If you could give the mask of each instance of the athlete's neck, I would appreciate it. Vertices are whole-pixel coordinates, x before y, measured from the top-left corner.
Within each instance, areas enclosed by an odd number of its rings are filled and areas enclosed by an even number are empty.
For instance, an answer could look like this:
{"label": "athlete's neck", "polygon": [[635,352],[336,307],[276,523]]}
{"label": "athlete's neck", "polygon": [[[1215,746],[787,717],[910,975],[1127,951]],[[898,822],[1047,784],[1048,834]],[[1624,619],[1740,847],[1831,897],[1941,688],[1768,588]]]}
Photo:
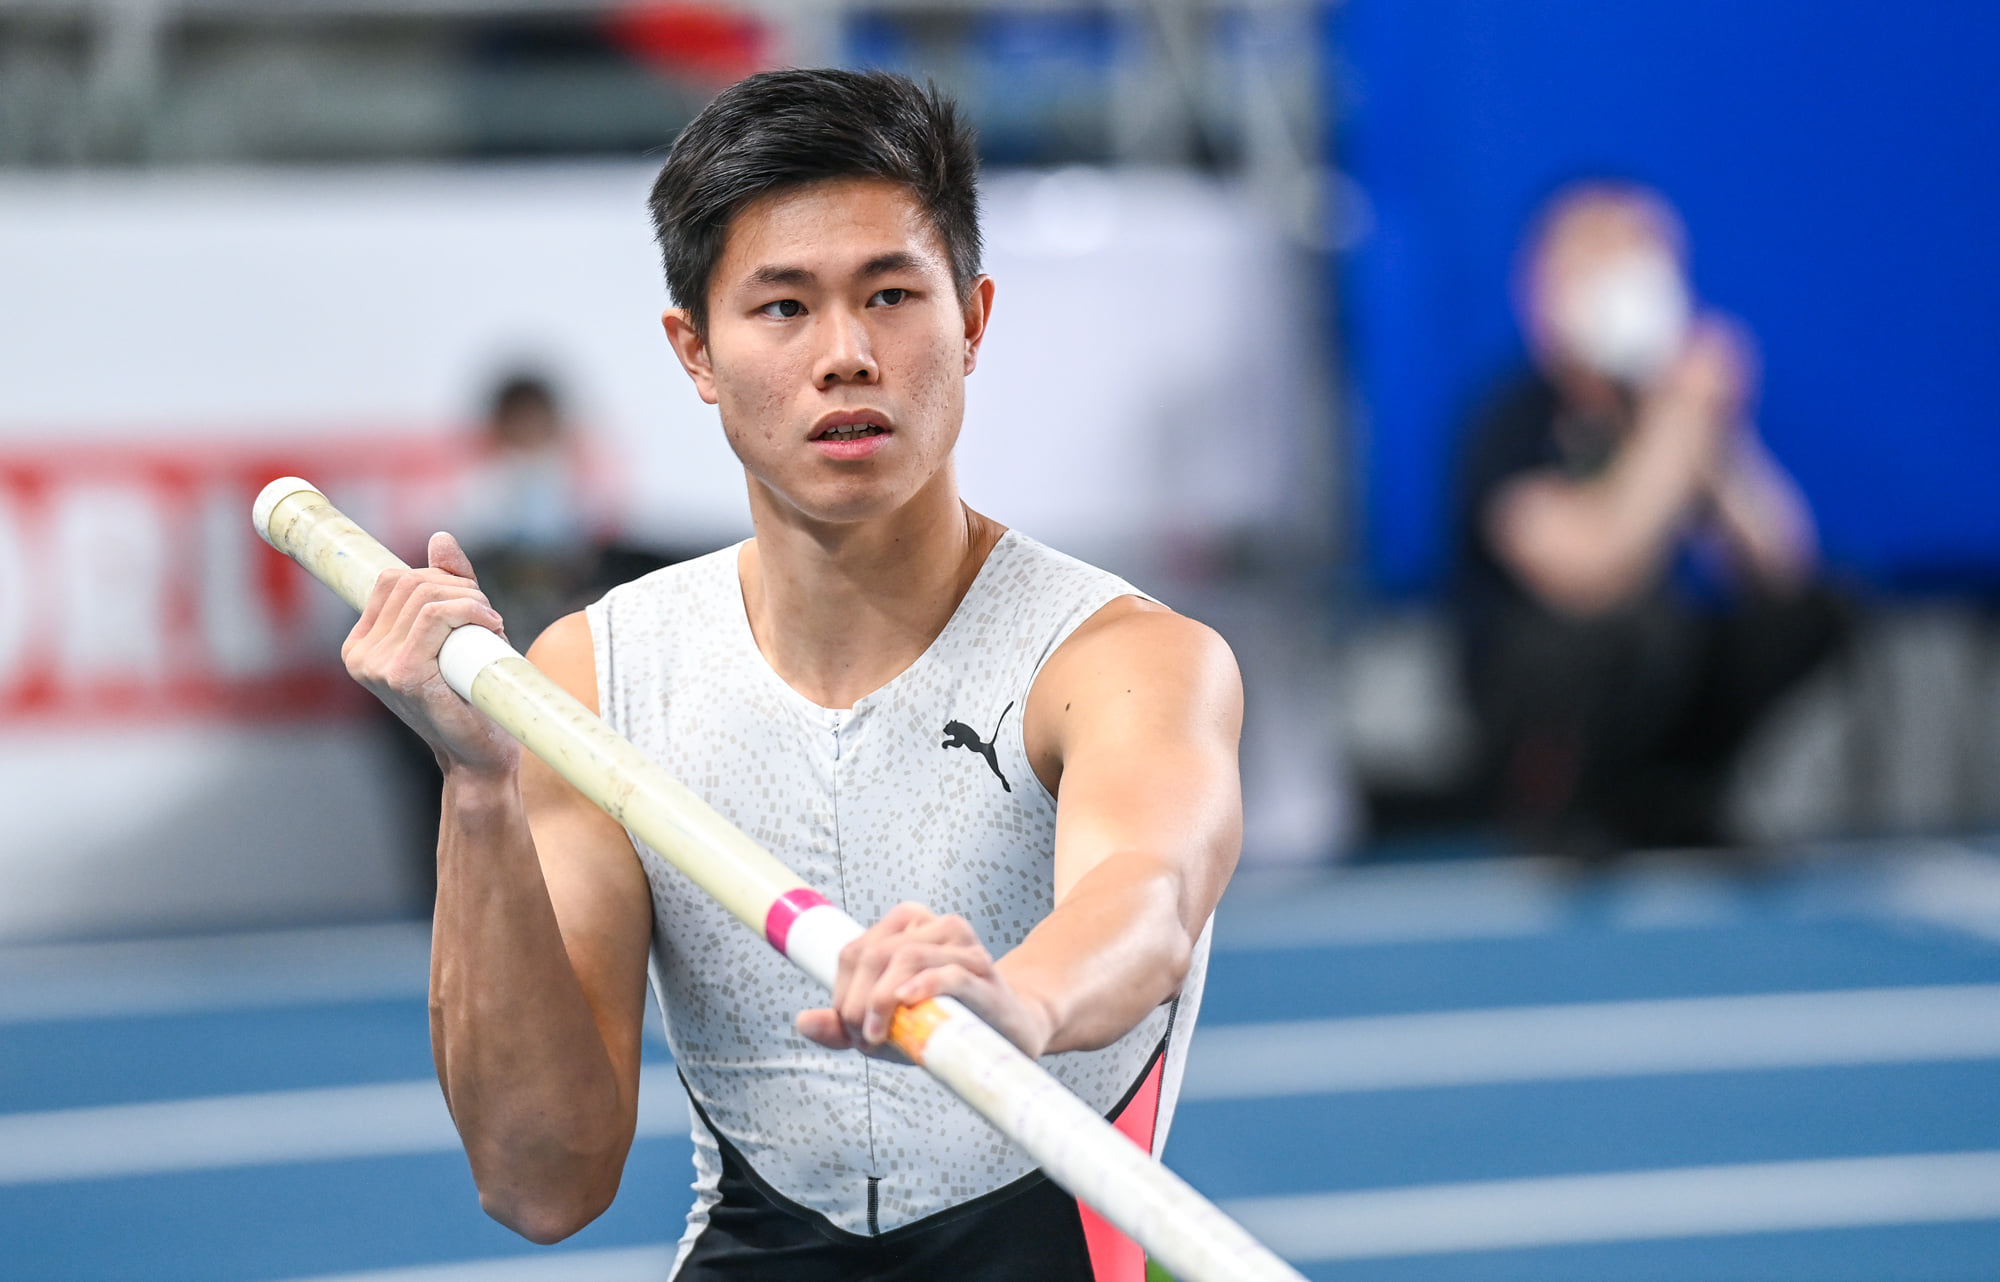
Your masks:
{"label": "athlete's neck", "polygon": [[847,708],[901,674],[926,650],[946,625],[1005,528],[963,505],[948,465],[908,503],[881,518],[833,525],[808,521],[753,492],[752,509],[756,537],[742,549],[738,565],[746,613],[758,647],[777,674],[808,699],[827,708]]}

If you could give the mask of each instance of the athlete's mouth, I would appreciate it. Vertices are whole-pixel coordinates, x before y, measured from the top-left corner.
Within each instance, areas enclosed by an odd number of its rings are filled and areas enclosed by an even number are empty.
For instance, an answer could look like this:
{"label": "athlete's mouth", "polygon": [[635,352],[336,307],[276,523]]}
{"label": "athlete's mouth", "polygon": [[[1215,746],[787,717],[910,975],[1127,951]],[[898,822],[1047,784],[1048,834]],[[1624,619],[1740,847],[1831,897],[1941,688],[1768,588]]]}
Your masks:
{"label": "athlete's mouth", "polygon": [[888,434],[890,430],[880,415],[872,411],[848,411],[829,415],[817,425],[809,440],[828,442],[848,442]]}
{"label": "athlete's mouth", "polygon": [[859,439],[865,437],[885,434],[886,429],[871,423],[861,423],[834,427],[827,429],[814,439],[822,440],[841,441]]}

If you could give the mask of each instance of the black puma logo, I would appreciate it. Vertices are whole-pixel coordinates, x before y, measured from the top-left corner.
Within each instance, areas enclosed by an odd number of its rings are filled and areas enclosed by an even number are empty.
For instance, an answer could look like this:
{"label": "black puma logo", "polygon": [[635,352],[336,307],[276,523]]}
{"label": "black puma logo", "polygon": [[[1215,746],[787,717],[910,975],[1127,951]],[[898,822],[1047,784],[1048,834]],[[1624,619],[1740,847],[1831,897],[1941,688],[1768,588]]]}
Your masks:
{"label": "black puma logo", "polygon": [[1000,726],[1013,706],[1011,700],[997,720],[992,739],[982,741],[974,729],[961,721],[951,720],[945,724],[944,733],[948,736],[941,746],[946,749],[955,748],[965,748],[982,756],[1002,785],[1004,790],[1011,793],[1011,786],[998,765],[995,747]]}

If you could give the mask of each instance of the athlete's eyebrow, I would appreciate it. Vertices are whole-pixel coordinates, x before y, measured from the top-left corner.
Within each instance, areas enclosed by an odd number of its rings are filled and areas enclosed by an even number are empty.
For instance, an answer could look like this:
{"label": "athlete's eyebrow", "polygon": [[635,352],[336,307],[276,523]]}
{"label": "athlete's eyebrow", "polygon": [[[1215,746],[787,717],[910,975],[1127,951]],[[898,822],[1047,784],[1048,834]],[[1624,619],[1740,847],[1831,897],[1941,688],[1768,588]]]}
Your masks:
{"label": "athlete's eyebrow", "polygon": [[817,277],[809,270],[799,266],[767,265],[757,269],[748,278],[749,284],[763,286],[803,286],[816,283]]}
{"label": "athlete's eyebrow", "polygon": [[892,273],[919,271],[921,263],[917,256],[906,251],[898,250],[879,255],[865,263],[857,274],[857,278],[866,279]]}
{"label": "athlete's eyebrow", "polygon": [[[796,265],[768,264],[754,270],[747,278],[747,283],[754,287],[774,286],[789,287],[803,287],[818,284],[818,276],[809,269]],[[896,250],[878,255],[864,263],[856,274],[856,279],[869,279],[888,274],[921,270],[923,260],[908,251]]]}

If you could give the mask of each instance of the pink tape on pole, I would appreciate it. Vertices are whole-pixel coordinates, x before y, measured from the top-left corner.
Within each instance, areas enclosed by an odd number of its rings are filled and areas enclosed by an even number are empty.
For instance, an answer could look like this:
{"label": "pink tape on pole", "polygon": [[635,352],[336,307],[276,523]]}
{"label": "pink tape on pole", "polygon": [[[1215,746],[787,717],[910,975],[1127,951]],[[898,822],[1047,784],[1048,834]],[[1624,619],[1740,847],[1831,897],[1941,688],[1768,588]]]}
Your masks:
{"label": "pink tape on pole", "polygon": [[816,891],[805,887],[799,887],[785,893],[773,901],[767,913],[764,929],[765,938],[781,954],[785,953],[789,931],[798,917],[812,908],[829,905],[829,901]]}

